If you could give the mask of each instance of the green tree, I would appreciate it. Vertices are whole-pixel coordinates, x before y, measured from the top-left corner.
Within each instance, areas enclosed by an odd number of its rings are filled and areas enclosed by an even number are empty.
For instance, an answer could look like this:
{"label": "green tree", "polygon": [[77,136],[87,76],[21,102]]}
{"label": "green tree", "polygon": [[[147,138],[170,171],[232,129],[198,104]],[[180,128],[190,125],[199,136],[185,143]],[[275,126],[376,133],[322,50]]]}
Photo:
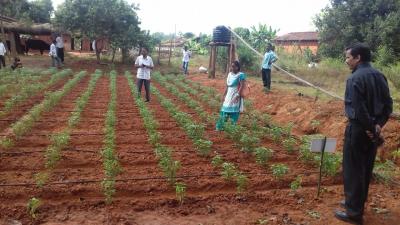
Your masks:
{"label": "green tree", "polygon": [[236,33],[247,42],[251,42],[250,35],[250,30],[248,28],[238,27],[236,28],[234,28],[234,32]]}
{"label": "green tree", "polygon": [[30,3],[29,10],[28,12],[29,18],[33,21],[37,23],[50,23],[50,19],[52,14],[54,10],[51,0],[35,0],[31,2]]}
{"label": "green tree", "polygon": [[314,22],[318,30],[321,44],[319,50],[323,56],[334,57],[339,57],[343,55],[343,49],[353,42],[366,42],[375,53],[380,48],[386,48],[393,49],[394,54],[397,59],[400,55],[400,1],[396,0],[331,0],[331,5],[322,10],[320,14],[315,17]]}
{"label": "green tree", "polygon": [[0,3],[1,7],[0,8],[0,15],[8,16],[9,17],[20,20],[21,19],[27,18],[27,13],[29,10],[30,3],[26,0],[1,0]]}
{"label": "green tree", "polygon": [[254,26],[251,27],[250,37],[251,43],[255,48],[261,52],[264,52],[267,45],[267,43],[271,43],[274,38],[275,38],[277,33],[279,30],[274,29],[270,26],[268,27],[267,25],[263,24],[258,24],[258,29]]}
{"label": "green tree", "polygon": [[133,4],[129,4],[124,0],[66,0],[58,9],[55,13],[55,24],[59,27],[78,35],[85,36],[91,39],[102,38],[106,38],[110,43],[112,49],[121,48],[122,50],[122,61],[127,62],[129,57],[128,52],[129,48],[143,46],[143,43],[146,42],[145,38],[149,38],[148,32],[141,31],[139,27],[139,20],[135,10],[139,9]]}

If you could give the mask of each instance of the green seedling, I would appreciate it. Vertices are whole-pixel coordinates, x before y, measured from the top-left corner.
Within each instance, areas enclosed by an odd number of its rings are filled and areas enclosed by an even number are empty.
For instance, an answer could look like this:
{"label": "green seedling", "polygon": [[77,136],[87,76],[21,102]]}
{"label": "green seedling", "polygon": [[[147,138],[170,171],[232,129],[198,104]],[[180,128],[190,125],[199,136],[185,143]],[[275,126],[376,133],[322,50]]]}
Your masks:
{"label": "green seedling", "polygon": [[301,189],[302,180],[302,176],[300,175],[298,175],[295,180],[290,183],[290,189],[294,192],[296,192],[300,187]]}
{"label": "green seedling", "polygon": [[236,168],[234,164],[232,163],[224,162],[222,165],[222,167],[223,171],[221,173],[222,177],[226,180],[232,180],[236,174]]}
{"label": "green seedling", "polygon": [[184,200],[186,189],[186,185],[184,183],[178,182],[175,184],[176,197],[178,201],[179,201],[181,205],[182,204]]}
{"label": "green seedling", "polygon": [[254,154],[256,159],[256,163],[262,166],[266,166],[268,160],[272,157],[273,153],[274,152],[270,149],[263,147],[259,147],[254,150]]}
{"label": "green seedling", "polygon": [[34,219],[38,218],[37,217],[37,210],[41,205],[42,204],[40,200],[37,198],[34,197],[30,199],[27,204],[27,210],[30,216]]}
{"label": "green seedling", "polygon": [[273,174],[275,178],[280,179],[289,172],[289,168],[284,164],[275,164],[271,166],[271,169]]}
{"label": "green seedling", "polygon": [[222,165],[224,162],[223,158],[219,155],[217,153],[212,159],[211,163],[214,167],[218,167]]}

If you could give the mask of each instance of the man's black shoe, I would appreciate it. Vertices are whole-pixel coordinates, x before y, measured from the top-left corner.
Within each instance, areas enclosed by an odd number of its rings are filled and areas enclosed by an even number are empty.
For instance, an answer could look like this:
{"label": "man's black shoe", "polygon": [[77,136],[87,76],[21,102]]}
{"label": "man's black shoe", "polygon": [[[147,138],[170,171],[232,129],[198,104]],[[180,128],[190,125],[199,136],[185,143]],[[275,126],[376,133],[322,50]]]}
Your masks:
{"label": "man's black shoe", "polygon": [[363,221],[362,216],[351,216],[346,213],[347,212],[341,211],[335,211],[335,216],[336,218],[345,222],[351,223],[353,224],[362,225],[363,223]]}
{"label": "man's black shoe", "polygon": [[150,102],[150,100],[145,100],[145,102]]}
{"label": "man's black shoe", "polygon": [[339,203],[341,207],[345,208],[346,207],[345,202],[345,200],[341,200],[343,201],[339,201],[341,202]]}

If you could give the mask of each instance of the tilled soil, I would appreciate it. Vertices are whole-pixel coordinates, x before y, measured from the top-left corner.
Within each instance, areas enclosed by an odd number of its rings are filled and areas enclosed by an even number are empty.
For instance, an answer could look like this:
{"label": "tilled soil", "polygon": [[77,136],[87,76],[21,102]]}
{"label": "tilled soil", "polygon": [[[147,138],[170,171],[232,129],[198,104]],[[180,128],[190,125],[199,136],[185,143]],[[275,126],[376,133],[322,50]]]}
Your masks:
{"label": "tilled soil", "polygon": [[[284,148],[268,139],[262,140],[262,146],[273,149],[275,153],[269,163],[286,163],[290,170],[288,175],[281,179],[274,178],[269,170],[258,165],[252,155],[243,152],[221,132],[216,132],[214,124],[206,124],[205,137],[214,142],[211,157],[202,157],[197,154],[191,140],[185,132],[161,105],[158,98],[153,95],[151,101],[147,103],[159,125],[158,131],[162,134],[161,143],[173,150],[173,159],[181,161],[181,168],[178,173],[178,181],[184,182],[187,187],[185,201],[181,204],[176,200],[175,191],[164,177],[153,149],[147,140],[147,133],[125,77],[120,73],[117,77],[117,96],[116,153],[123,170],[117,178],[116,193],[112,204],[105,204],[101,183],[104,177],[104,173],[101,152],[103,145],[105,116],[110,98],[109,79],[106,75],[99,79],[79,122],[72,131],[69,147],[62,151],[62,157],[49,178],[49,184],[41,188],[34,185],[28,186],[5,186],[5,184],[34,183],[34,174],[43,170],[45,158],[43,152],[50,143],[48,136],[65,128],[75,100],[87,89],[88,77],[84,78],[51,112],[45,114],[32,130],[11,149],[0,149],[0,224],[81,224],[282,224],[345,224],[333,218],[333,210],[340,209],[338,202],[343,198],[341,175],[322,179],[323,188],[320,198],[316,198],[318,175],[318,169],[304,164],[297,159],[298,155],[287,153]],[[282,123],[293,120],[298,126],[294,133],[305,134],[306,115],[311,119],[317,117],[329,121],[336,121],[335,130],[330,133],[340,137],[344,122],[343,116],[336,116],[335,112],[340,112],[340,103],[327,104],[332,108],[323,116],[303,112],[303,119],[280,112],[291,107],[281,102],[295,102],[301,110],[306,110],[310,105],[308,100],[273,91],[264,98],[257,98],[256,108],[271,113],[274,120]],[[374,183],[371,187],[369,200],[365,210],[365,224],[397,224],[400,219],[399,188]],[[235,183],[226,181],[219,175],[220,170],[213,167],[210,161],[215,152],[219,154],[227,161],[235,163],[239,169],[248,175],[248,187],[244,193],[238,194]],[[200,123],[201,119],[197,114],[156,82],[152,81],[152,85],[156,87],[182,111],[191,114],[194,121]],[[26,204],[31,197],[36,197],[42,200],[36,219],[32,219],[27,212]],[[298,174],[303,176],[302,187],[294,194],[288,186]],[[208,81],[202,77],[192,77],[192,79],[213,86],[222,92],[223,80]],[[253,87],[252,93],[260,91]]]}

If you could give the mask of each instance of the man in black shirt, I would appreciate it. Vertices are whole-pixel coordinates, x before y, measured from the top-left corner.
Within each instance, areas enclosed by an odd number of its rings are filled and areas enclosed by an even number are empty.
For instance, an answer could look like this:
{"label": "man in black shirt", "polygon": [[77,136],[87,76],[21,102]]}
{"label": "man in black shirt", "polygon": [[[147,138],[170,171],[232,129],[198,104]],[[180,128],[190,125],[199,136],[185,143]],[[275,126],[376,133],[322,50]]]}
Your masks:
{"label": "man in black shirt", "polygon": [[358,43],[346,48],[346,63],[352,71],[346,82],[345,101],[345,114],[349,121],[345,131],[345,135],[343,155],[343,167],[344,187],[345,201],[341,203],[347,211],[336,211],[335,216],[341,220],[358,224],[362,224],[362,219],[364,208],[364,204],[367,198],[369,185],[378,146],[383,143],[381,132],[382,127],[384,126],[392,112],[392,100],[390,96],[387,80],[383,74],[375,69],[370,65],[371,57],[371,53],[369,48],[362,44]]}

